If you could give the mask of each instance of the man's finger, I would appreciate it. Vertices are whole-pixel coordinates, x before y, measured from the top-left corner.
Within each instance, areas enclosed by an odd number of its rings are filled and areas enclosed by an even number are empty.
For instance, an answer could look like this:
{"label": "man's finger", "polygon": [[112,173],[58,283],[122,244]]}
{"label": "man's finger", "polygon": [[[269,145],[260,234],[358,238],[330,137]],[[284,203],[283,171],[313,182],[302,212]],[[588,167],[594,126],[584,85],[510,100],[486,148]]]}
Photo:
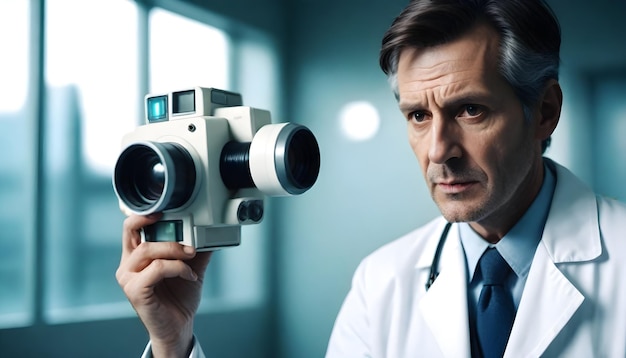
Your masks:
{"label": "man's finger", "polygon": [[126,218],[123,223],[122,248],[122,259],[126,255],[130,254],[141,242],[141,232],[142,228],[158,221],[162,216],[162,214],[153,214],[146,216],[132,215]]}
{"label": "man's finger", "polygon": [[155,260],[187,260],[192,259],[195,255],[195,250],[191,247],[172,242],[142,242],[126,256],[120,265],[125,270],[133,272],[139,272],[143,270]]}
{"label": "man's finger", "polygon": [[167,278],[181,278],[190,281],[196,281],[198,277],[191,267],[182,261],[178,260],[154,260],[142,272],[132,274],[132,279],[128,280],[124,284],[123,289],[127,296],[136,300],[140,300],[152,295],[152,290],[155,285]]}

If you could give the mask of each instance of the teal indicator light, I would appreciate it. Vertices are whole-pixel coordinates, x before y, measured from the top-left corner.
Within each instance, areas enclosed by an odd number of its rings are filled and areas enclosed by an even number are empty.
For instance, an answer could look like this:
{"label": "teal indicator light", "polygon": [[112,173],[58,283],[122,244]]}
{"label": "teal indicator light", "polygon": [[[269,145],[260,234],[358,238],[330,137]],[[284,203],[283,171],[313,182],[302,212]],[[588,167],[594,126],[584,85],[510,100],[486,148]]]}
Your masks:
{"label": "teal indicator light", "polygon": [[162,96],[158,96],[152,97],[147,98],[146,108],[147,112],[147,118],[149,123],[159,122],[163,121],[167,121],[167,94]]}

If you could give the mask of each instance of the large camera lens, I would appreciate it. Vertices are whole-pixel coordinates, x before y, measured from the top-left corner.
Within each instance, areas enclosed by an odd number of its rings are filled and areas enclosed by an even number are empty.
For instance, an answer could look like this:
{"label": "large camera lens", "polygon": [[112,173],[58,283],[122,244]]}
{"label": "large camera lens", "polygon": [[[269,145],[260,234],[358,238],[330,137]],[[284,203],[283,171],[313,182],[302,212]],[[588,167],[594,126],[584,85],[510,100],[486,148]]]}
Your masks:
{"label": "large camera lens", "polygon": [[119,199],[132,211],[138,214],[143,215],[181,207],[189,200],[194,190],[196,178],[196,171],[193,159],[186,149],[175,143],[139,142],[128,146],[119,156],[114,171],[114,188]]}
{"label": "large camera lens", "polygon": [[312,187],[316,180],[319,172],[320,162],[320,156],[318,144],[311,131],[305,127],[291,124],[285,127],[280,133],[277,138],[275,153],[276,159],[276,168],[278,180],[287,191],[292,194],[299,194],[307,190]]}
{"label": "large camera lens", "polygon": [[313,186],[317,179],[320,166],[320,153],[318,144],[312,132],[304,126],[291,123],[283,123],[263,126],[255,135],[249,149],[249,168],[251,176],[257,188],[268,195],[295,195],[302,194]]}

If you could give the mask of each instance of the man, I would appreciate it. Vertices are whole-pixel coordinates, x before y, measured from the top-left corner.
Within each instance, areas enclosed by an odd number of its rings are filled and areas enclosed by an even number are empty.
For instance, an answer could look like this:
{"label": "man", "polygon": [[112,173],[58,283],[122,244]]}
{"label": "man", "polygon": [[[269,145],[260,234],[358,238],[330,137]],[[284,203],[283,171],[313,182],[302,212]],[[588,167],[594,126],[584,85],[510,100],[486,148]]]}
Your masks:
{"label": "man", "polygon": [[[547,6],[538,0],[448,0],[443,1],[413,0],[395,21],[384,37],[380,60],[382,69],[388,74],[408,127],[409,139],[434,200],[443,216],[373,253],[361,263],[353,279],[353,285],[338,316],[328,348],[327,357],[529,357],[626,357],[626,206],[596,196],[563,167],[541,156],[559,120],[562,98],[558,77],[560,34],[558,23]],[[498,262],[496,273],[503,276],[498,284],[490,280],[490,262]],[[496,311],[491,311],[490,300],[496,297]],[[439,255],[437,247],[441,240],[446,240]],[[446,221],[457,223],[446,229]]]}
{"label": "man", "polygon": [[[443,216],[376,251],[362,261],[355,274],[353,284],[337,318],[327,350],[327,357],[478,357],[509,356],[626,357],[626,206],[597,196],[564,168],[541,156],[559,120],[562,98],[558,78],[560,31],[555,18],[542,0],[417,0],[410,3],[384,36],[380,65],[388,75],[408,127],[409,140],[422,169],[433,198]],[[117,278],[149,332],[154,356],[180,356],[201,354],[200,346],[193,341],[192,322],[199,300],[200,284],[209,256],[172,243],[140,244],[139,229],[159,218],[132,216],[125,221],[123,254]],[[168,284],[179,284],[176,297],[166,295],[163,278],[180,278]]]}

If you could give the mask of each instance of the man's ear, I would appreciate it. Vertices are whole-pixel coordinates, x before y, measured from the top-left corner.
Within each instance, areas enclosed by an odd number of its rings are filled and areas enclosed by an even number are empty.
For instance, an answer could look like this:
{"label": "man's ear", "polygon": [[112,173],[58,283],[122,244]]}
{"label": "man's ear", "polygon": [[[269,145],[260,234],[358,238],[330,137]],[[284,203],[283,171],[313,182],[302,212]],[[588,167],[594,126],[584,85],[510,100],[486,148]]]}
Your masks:
{"label": "man's ear", "polygon": [[543,94],[539,102],[538,113],[539,116],[536,129],[536,138],[540,140],[544,140],[550,137],[554,131],[558,123],[560,117],[563,99],[562,91],[559,83],[556,79],[552,79],[547,82],[543,92]]}

